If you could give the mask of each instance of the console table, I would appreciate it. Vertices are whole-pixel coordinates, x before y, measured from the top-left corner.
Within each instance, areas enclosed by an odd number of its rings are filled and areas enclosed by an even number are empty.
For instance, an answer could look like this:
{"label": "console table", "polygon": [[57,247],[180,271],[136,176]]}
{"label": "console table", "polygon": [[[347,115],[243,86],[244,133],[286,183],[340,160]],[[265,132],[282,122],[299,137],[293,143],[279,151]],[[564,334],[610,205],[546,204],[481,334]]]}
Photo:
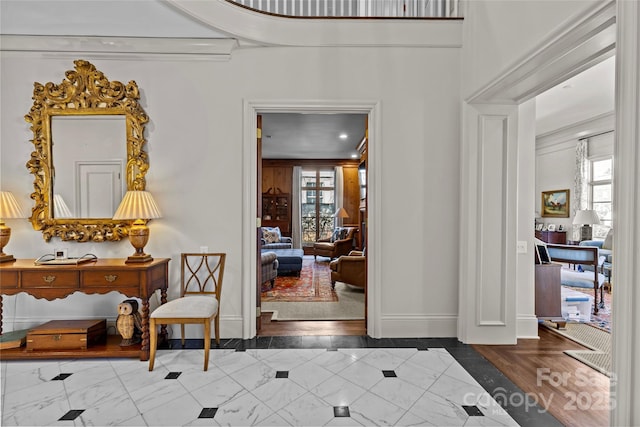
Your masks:
{"label": "console table", "polygon": [[[102,259],[77,265],[35,265],[34,259],[18,259],[12,262],[0,263],[0,334],[2,330],[2,295],[13,295],[24,292],[35,297],[50,300],[65,297],[75,292],[87,294],[105,294],[112,291],[117,291],[129,297],[139,297],[142,301],[141,312],[142,324],[142,342],[138,345],[123,347],[118,346],[121,340],[118,335],[109,335],[106,344],[98,344],[86,350],[59,350],[31,351],[21,348],[1,350],[0,358],[4,360],[34,358],[103,357],[139,357],[143,361],[149,360],[149,299],[157,289],[161,292],[161,305],[167,302],[168,272],[168,264],[171,259],[166,258],[138,264],[130,263],[125,265],[125,259]],[[166,334],[166,327],[162,333]]]}

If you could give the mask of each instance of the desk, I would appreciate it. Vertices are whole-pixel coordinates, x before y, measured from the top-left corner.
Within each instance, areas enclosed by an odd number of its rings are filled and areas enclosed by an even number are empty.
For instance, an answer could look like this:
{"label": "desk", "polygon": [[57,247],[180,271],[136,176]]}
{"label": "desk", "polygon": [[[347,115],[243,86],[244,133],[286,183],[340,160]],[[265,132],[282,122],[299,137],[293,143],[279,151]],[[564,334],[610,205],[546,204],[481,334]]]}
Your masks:
{"label": "desk", "polygon": [[[24,292],[35,297],[50,300],[65,297],[75,292],[87,294],[105,294],[112,291],[117,291],[129,297],[139,297],[142,301],[141,313],[142,323],[142,344],[135,346],[119,347],[120,336],[110,336],[106,345],[100,345],[84,350],[27,351],[23,348],[3,350],[1,356],[2,360],[34,358],[103,357],[139,357],[143,361],[149,360],[149,299],[157,289],[161,292],[161,305],[167,302],[168,272],[168,263],[170,259],[166,258],[138,264],[130,263],[125,265],[125,259],[100,259],[96,261],[77,265],[35,265],[33,259],[18,259],[13,262],[0,263],[0,334],[2,330],[2,295],[13,295]],[[161,333],[166,336],[166,325]]]}

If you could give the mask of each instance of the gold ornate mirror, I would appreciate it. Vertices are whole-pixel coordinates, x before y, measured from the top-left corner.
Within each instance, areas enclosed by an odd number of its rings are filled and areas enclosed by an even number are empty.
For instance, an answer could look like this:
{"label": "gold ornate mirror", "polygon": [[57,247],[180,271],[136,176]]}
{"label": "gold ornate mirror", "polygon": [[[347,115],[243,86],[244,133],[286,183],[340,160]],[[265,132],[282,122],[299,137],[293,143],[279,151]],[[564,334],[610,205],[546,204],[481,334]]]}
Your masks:
{"label": "gold ornate mirror", "polygon": [[44,239],[48,241],[53,237],[81,242],[92,241],[117,241],[128,235],[130,223],[111,220],[121,198],[127,190],[145,190],[145,175],[148,169],[148,158],[145,150],[144,127],[148,117],[138,102],[139,92],[136,82],[132,80],[126,85],[118,81],[110,81],[92,64],[83,60],[75,60],[75,69],[65,72],[66,77],[59,85],[51,82],[44,84],[34,82],[33,105],[24,119],[32,125],[34,149],[26,166],[34,176],[34,191],[30,196],[35,202],[30,220],[35,230],[42,230]]}

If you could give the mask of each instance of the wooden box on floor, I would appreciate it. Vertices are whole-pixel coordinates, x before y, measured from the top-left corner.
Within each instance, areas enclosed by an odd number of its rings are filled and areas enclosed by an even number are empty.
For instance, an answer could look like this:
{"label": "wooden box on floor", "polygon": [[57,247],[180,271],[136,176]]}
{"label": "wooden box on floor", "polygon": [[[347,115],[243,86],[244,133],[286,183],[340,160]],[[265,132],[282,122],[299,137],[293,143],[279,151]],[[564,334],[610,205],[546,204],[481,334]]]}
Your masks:
{"label": "wooden box on floor", "polygon": [[89,320],[54,320],[29,330],[27,334],[26,345],[28,351],[39,350],[66,350],[77,349],[86,350],[90,345],[105,341],[107,332],[105,319],[93,319]]}

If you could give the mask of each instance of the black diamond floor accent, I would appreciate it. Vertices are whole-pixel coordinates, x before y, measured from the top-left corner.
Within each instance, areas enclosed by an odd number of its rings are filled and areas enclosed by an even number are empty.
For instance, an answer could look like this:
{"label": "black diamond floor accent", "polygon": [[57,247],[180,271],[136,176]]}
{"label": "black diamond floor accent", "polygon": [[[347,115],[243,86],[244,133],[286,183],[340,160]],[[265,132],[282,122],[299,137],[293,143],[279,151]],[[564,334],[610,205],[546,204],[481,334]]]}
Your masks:
{"label": "black diamond floor accent", "polygon": [[394,370],[382,370],[384,377],[390,378],[394,378],[397,377],[397,376]]}
{"label": "black diamond floor accent", "polygon": [[469,416],[484,416],[484,415],[478,407],[474,405],[475,406],[466,406],[462,405],[463,408]]}
{"label": "black diamond floor accent", "polygon": [[335,406],[334,409],[334,417],[350,417],[350,413],[349,408],[348,406]]}
{"label": "black diamond floor accent", "polygon": [[167,379],[177,379],[181,374],[181,372],[171,372],[164,378]]}
{"label": "black diamond floor accent", "polygon": [[215,415],[218,409],[219,408],[203,408],[198,418],[214,418]]}
{"label": "black diamond floor accent", "polygon": [[69,411],[58,420],[59,421],[75,420],[80,414],[84,412],[84,408],[80,410],[71,410]]}
{"label": "black diamond floor accent", "polygon": [[62,373],[56,376],[57,377],[52,378],[52,381],[59,380],[64,380],[73,374],[71,373]]}
{"label": "black diamond floor accent", "polygon": [[277,371],[276,374],[276,378],[288,378],[289,371]]}

